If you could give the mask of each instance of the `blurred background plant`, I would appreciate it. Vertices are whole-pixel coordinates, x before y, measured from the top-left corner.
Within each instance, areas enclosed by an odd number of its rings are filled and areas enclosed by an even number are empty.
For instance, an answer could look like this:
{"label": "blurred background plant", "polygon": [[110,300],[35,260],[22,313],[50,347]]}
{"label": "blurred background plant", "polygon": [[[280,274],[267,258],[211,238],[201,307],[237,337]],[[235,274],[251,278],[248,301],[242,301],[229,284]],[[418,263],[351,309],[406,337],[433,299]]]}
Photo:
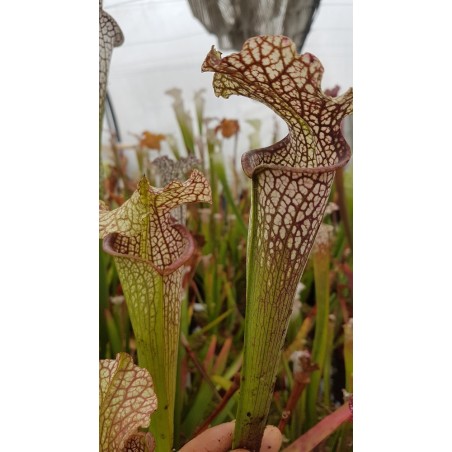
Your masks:
{"label": "blurred background plant", "polygon": [[[175,411],[174,446],[178,448],[206,428],[235,418],[239,381],[237,377],[242,361],[245,302],[245,266],[247,228],[250,203],[250,183],[239,167],[238,156],[247,150],[260,147],[260,121],[252,118],[247,119],[245,124],[233,118],[214,118],[205,116],[203,90],[195,93],[192,106],[186,107],[180,90],[175,88],[166,92],[173,100],[173,107],[181,139],[176,134],[162,134],[154,130],[130,135],[130,141],[120,141],[112,133],[108,145],[103,146],[104,184],[104,200],[111,210],[121,205],[136,188],[138,175],[134,176],[128,168],[135,166],[147,176],[153,186],[163,186],[173,179],[186,180],[192,168],[198,168],[207,176],[212,189],[212,205],[190,204],[184,212],[174,212],[187,226],[195,238],[198,247],[185,276],[181,321],[181,343],[178,362],[178,382]],[[302,278],[296,295],[268,422],[280,427],[289,444],[344,403],[353,391],[352,357],[353,353],[352,324],[353,265],[352,246],[352,169],[350,165],[337,175],[325,217],[322,244],[315,246]],[[111,256],[102,253],[100,261],[100,359],[112,359],[120,352],[127,352],[136,358],[136,345],[119,279]],[[351,451],[352,429],[351,423],[345,423],[318,446],[316,450]],[[247,136],[248,146],[244,149],[238,149],[239,137],[246,128],[253,131]],[[193,120],[190,114],[191,107],[197,113]]]}

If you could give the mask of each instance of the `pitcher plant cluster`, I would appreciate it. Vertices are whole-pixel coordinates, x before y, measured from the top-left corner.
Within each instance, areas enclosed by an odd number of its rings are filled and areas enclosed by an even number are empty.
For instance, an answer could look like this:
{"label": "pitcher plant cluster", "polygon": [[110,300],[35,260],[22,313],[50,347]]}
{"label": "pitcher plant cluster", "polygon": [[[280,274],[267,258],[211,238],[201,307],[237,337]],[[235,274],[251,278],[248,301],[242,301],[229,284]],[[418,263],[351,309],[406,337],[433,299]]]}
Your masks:
{"label": "pitcher plant cluster", "polygon": [[[343,118],[352,113],[352,90],[340,96],[326,94],[321,88],[323,68],[318,59],[309,53],[299,55],[292,40],[283,36],[259,36],[246,41],[241,51],[223,58],[213,46],[202,65],[202,71],[213,72],[214,95],[227,98],[234,93],[264,103],[286,122],[289,135],[275,144],[246,152],[241,157],[243,172],[238,169],[238,138],[250,129],[249,144],[252,149],[260,145],[260,121],[249,118],[244,124],[232,118],[209,118],[204,115],[204,91],[195,93],[192,114],[178,88],[169,91],[184,146],[181,150],[174,135],[147,130],[120,144],[112,135],[108,157],[103,153],[104,172],[99,231],[102,244],[100,259],[100,443],[101,451],[148,450],[167,452],[181,447],[210,427],[236,419],[232,447],[259,451],[266,424],[277,425],[284,436],[283,450],[310,450],[322,443],[335,450],[350,450],[351,439],[352,349],[352,259],[350,238],[351,202],[350,170],[337,175],[350,159],[350,149],[340,129]],[[127,171],[127,163],[134,159],[141,175],[137,182]],[[171,157],[160,155],[164,148]]]}

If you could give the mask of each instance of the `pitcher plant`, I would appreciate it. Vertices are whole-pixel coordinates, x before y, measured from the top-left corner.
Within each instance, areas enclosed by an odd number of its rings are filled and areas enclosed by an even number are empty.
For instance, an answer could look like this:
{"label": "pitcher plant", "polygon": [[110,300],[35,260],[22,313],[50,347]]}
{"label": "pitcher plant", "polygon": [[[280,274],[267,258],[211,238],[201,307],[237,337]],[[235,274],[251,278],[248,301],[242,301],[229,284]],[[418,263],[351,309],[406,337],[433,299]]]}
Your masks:
{"label": "pitcher plant", "polygon": [[139,365],[147,369],[152,376],[158,401],[158,409],[153,415],[150,429],[156,443],[156,451],[171,451],[173,439],[173,415],[174,409],[182,291],[182,282],[184,265],[190,258],[195,249],[192,236],[184,226],[176,223],[170,215],[171,210],[184,203],[211,202],[210,188],[203,174],[195,169],[187,182],[174,181],[160,189],[152,187],[144,175],[139,182],[138,187],[129,200],[113,211],[108,211],[102,203],[100,213],[100,236],[103,240],[103,250],[113,256],[127,304],[136,341]]}
{"label": "pitcher plant", "polygon": [[252,181],[252,201],[247,248],[247,278],[244,359],[233,447],[259,450],[270,407],[277,372],[296,290],[324,214],[336,170],[346,164],[350,157],[350,149],[341,132],[341,120],[352,112],[352,89],[334,99],[321,91],[323,66],[315,56],[309,53],[299,55],[293,42],[285,36],[257,36],[246,41],[241,51],[223,58],[213,46],[202,66],[202,71],[214,72],[213,84],[215,95],[227,98],[232,94],[245,96],[263,103],[271,108],[286,122],[289,132],[285,138],[272,146],[247,152],[242,157],[242,166],[245,173]]}

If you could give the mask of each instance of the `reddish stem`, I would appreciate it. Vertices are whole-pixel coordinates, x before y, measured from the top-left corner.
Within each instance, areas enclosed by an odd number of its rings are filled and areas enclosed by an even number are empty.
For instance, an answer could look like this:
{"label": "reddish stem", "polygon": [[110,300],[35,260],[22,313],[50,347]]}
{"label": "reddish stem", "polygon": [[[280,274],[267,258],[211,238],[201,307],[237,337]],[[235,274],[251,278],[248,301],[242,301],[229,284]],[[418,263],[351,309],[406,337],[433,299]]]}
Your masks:
{"label": "reddish stem", "polygon": [[195,432],[194,437],[195,437],[205,431],[213,421],[224,408],[230,399],[239,388],[240,384],[240,374],[236,373],[234,376],[233,382],[219,403],[214,410],[199,428]]}
{"label": "reddish stem", "polygon": [[282,452],[307,452],[311,451],[319,444],[330,435],[342,424],[347,421],[352,419],[352,401],[347,401],[337,410],[323,419],[308,431],[286,448]]}
{"label": "reddish stem", "polygon": [[312,372],[319,369],[318,364],[312,363],[309,356],[305,356],[300,358],[300,363],[303,370],[294,372],[294,378],[292,390],[286,404],[283,414],[279,423],[278,428],[282,433],[302,393],[305,388],[310,382],[310,377]]}
{"label": "reddish stem", "polygon": [[186,351],[187,354],[194,364],[197,369],[212,391],[215,397],[219,401],[221,401],[221,397],[212,381],[203,366],[198,360],[196,356],[192,350],[187,340],[183,334],[181,334],[181,342]]}

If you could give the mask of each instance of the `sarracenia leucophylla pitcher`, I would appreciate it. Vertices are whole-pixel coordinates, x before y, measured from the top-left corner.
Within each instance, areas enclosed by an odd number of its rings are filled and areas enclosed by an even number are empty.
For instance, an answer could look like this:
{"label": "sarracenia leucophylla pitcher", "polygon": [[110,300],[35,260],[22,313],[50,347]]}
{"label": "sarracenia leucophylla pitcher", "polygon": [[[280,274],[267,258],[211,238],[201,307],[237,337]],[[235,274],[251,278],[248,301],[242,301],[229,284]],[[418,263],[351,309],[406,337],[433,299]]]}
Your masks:
{"label": "sarracenia leucophylla pitcher", "polygon": [[247,279],[244,362],[242,371],[239,401],[233,448],[241,447],[254,451],[259,449],[271,402],[281,351],[283,346],[296,289],[324,214],[336,170],[346,164],[350,157],[350,149],[341,132],[340,124],[343,118],[352,113],[352,89],[334,99],[321,91],[323,67],[316,57],[308,53],[298,56],[295,44],[285,36],[259,36],[247,40],[240,52],[221,58],[221,53],[212,48],[202,66],[202,70],[214,72],[213,86],[216,95],[228,98],[231,94],[242,95],[261,102],[273,109],[288,125],[289,133],[283,140],[269,147],[248,152],[242,156],[242,167],[247,176],[252,179],[252,201],[247,248]]}

